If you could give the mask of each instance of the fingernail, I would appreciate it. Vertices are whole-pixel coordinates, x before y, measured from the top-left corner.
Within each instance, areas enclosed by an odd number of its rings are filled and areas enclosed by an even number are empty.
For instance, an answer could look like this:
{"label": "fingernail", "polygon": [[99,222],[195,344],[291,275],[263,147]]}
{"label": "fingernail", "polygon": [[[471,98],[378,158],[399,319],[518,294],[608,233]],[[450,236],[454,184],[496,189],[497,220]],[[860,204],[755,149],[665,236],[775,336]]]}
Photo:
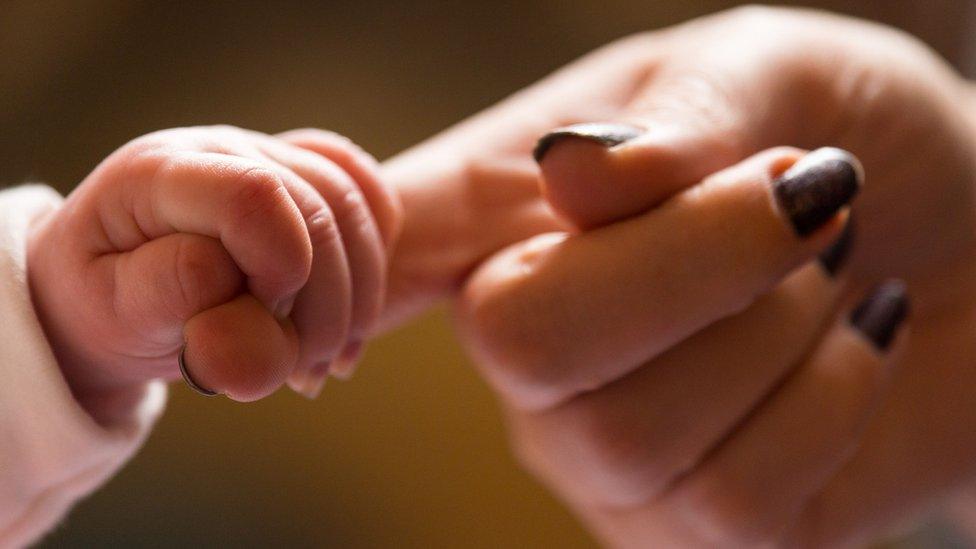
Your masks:
{"label": "fingernail", "polygon": [[854,226],[854,220],[853,216],[849,216],[840,236],[830,247],[820,254],[819,261],[824,270],[832,277],[836,275],[844,265],[850,253],[852,245]]}
{"label": "fingernail", "polygon": [[870,340],[878,350],[884,351],[888,349],[898,328],[907,316],[909,309],[906,284],[900,280],[888,280],[874,288],[864,300],[853,311],[850,318],[850,323]]}
{"label": "fingernail", "polygon": [[187,345],[184,343],[178,356],[178,363],[181,376],[188,387],[199,394],[208,397],[216,396],[218,393],[203,387],[194,381],[188,370],[186,363],[185,354]]}
{"label": "fingernail", "polygon": [[352,340],[345,347],[336,360],[330,373],[337,378],[345,381],[350,379],[355,372],[357,364],[361,358],[364,350],[363,342],[358,340]]}
{"label": "fingernail", "polygon": [[790,219],[797,234],[803,236],[810,234],[829,220],[857,194],[863,182],[863,170],[859,161],[849,153],[838,148],[825,147],[807,154],[773,182],[774,194],[781,208]]}
{"label": "fingernail", "polygon": [[615,146],[630,140],[644,133],[642,129],[632,126],[622,124],[600,123],[583,123],[555,129],[544,136],[539,140],[533,152],[534,159],[539,163],[549,150],[557,143],[565,139],[574,138],[589,140],[603,145],[608,148]]}
{"label": "fingernail", "polygon": [[315,365],[301,376],[301,378],[297,380],[292,384],[292,388],[299,394],[310,400],[316,399],[321,393],[328,378],[331,367],[331,363],[327,361]]}

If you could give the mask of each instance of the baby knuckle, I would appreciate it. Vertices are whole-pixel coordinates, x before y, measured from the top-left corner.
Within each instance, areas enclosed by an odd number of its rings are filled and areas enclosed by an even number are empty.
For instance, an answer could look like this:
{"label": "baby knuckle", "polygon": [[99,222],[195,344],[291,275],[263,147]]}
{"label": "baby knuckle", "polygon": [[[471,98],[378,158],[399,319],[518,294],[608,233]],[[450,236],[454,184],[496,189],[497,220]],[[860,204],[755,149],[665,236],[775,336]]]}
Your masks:
{"label": "baby knuckle", "polygon": [[235,179],[235,189],[229,206],[234,218],[241,221],[261,220],[267,216],[280,212],[289,199],[281,177],[270,168],[258,167],[252,167],[242,171]]}
{"label": "baby knuckle", "polygon": [[335,213],[336,217],[341,218],[347,223],[358,227],[366,225],[372,222],[372,216],[364,197],[358,188],[351,181],[347,181],[343,187],[343,191],[336,201],[330,202],[330,206]]}
{"label": "baby knuckle", "polygon": [[156,146],[145,144],[135,144],[119,151],[125,160],[125,177],[130,180],[145,181],[155,181],[157,175],[166,169],[173,167],[175,161],[181,159],[181,156],[168,153]]}
{"label": "baby knuckle", "polygon": [[174,154],[159,146],[154,142],[142,139],[137,139],[123,146],[111,154],[99,167],[97,172],[103,175],[101,179],[112,184],[125,184],[129,182],[152,182],[161,171],[171,166]]}
{"label": "baby knuckle", "polygon": [[[658,85],[660,91],[645,103],[647,111],[663,119],[674,119],[693,125],[695,129],[712,131],[705,134],[716,136],[714,146],[727,158],[740,153],[735,143],[738,137],[738,119],[728,114],[736,112],[745,99],[740,92],[739,82],[734,74],[691,67],[681,67]],[[672,147],[659,147],[653,152],[668,168],[682,161],[681,151]]]}
{"label": "baby knuckle", "polygon": [[306,218],[306,224],[311,244],[313,249],[320,249],[325,247],[329,247],[341,242],[341,235],[336,220],[335,216],[330,208],[325,204]]}

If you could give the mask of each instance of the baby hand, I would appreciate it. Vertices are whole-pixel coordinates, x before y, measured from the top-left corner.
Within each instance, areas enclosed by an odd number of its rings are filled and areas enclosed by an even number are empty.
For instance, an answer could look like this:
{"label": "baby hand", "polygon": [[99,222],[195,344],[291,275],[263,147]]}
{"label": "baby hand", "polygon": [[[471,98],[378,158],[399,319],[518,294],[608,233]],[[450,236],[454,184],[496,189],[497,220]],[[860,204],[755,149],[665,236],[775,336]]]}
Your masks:
{"label": "baby hand", "polygon": [[165,130],[139,138],[113,153],[70,195],[62,208],[39,223],[32,234],[28,258],[30,283],[38,313],[69,382],[82,404],[95,408],[151,378],[178,378],[181,358],[190,384],[246,402],[267,396],[287,381],[306,396],[316,396],[331,366],[347,368],[381,312],[386,283],[387,249],[398,230],[400,211],[396,196],[378,180],[375,161],[343,137],[315,130],[298,130],[277,138],[228,126]]}

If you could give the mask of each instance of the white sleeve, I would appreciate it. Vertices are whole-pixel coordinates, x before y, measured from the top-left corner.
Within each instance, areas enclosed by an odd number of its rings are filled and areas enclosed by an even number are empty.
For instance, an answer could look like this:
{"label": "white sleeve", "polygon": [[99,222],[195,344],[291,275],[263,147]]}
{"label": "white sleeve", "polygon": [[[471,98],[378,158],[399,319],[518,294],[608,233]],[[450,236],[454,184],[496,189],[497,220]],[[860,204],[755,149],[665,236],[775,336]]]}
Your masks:
{"label": "white sleeve", "polygon": [[32,220],[58,207],[62,198],[46,186],[30,185],[0,192],[0,547],[19,547],[33,542],[59,521],[76,501],[96,489],[115,473],[138,449],[165,405],[166,389],[161,382],[146,384],[142,397],[125,420],[112,425],[98,425],[75,400],[63,377],[34,312],[27,282],[25,261],[27,230]]}

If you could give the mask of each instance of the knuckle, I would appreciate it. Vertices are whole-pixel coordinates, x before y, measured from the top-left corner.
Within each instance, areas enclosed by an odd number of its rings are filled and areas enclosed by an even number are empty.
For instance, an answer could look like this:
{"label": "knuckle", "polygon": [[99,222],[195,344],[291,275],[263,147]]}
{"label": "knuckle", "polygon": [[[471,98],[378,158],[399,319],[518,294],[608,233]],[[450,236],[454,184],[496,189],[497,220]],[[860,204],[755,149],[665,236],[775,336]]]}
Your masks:
{"label": "knuckle", "polygon": [[[671,118],[687,123],[694,123],[700,131],[712,129],[713,134],[733,134],[741,121],[729,114],[739,112],[738,108],[744,100],[738,89],[738,83],[735,76],[716,71],[687,67],[683,67],[671,72],[670,76],[659,85],[660,91],[647,100],[647,108],[656,115],[665,119]],[[671,150],[672,154],[679,152]]]}
{"label": "knuckle", "polygon": [[377,226],[371,211],[363,195],[358,188],[350,188],[339,202],[339,215],[343,216],[345,223],[353,229],[362,233],[367,233],[374,230]]}
{"label": "knuckle", "polygon": [[120,150],[125,161],[125,177],[130,180],[145,181],[154,181],[157,174],[168,167],[172,167],[175,161],[179,159],[180,155],[166,152],[154,144],[142,143],[133,143]]}
{"label": "knuckle", "polygon": [[138,138],[120,147],[113,155],[124,158],[130,161],[147,161],[153,159],[158,160],[162,156],[158,154],[152,154],[164,144],[155,138],[154,140],[151,135]]}
{"label": "knuckle", "polygon": [[349,220],[359,223],[371,220],[370,212],[364,197],[360,190],[348,175],[340,169],[336,168],[328,177],[323,177],[322,186],[330,184],[342,190],[335,200],[330,201],[330,205],[336,216],[344,221]]}
{"label": "knuckle", "polygon": [[103,164],[104,169],[110,179],[119,183],[130,181],[151,182],[162,169],[172,166],[174,157],[178,155],[166,149],[166,142],[155,139],[152,134],[132,141],[123,146],[110,155]]}
{"label": "knuckle", "polygon": [[251,167],[242,171],[236,178],[233,196],[230,202],[230,209],[234,219],[241,221],[250,221],[256,218],[260,219],[281,209],[288,199],[288,195],[280,176],[271,169],[262,167]]}
{"label": "knuckle", "polygon": [[341,242],[341,237],[336,218],[331,209],[326,204],[321,207],[306,218],[306,224],[311,244],[313,249],[319,249],[333,246]]}
{"label": "knuckle", "polygon": [[[342,190],[337,199],[330,200],[325,208],[327,212],[314,212],[318,223],[323,224],[330,220],[332,232],[337,233],[340,229],[333,226],[338,224],[342,231],[354,231],[358,234],[370,234],[376,232],[378,224],[363,194],[350,176],[336,166],[318,174],[310,181],[316,189],[320,189],[337,186]],[[339,234],[322,234],[323,238],[311,237],[321,243],[327,243]],[[307,220],[310,231],[314,229],[311,224],[315,220],[311,217]],[[326,226],[315,230],[330,227]]]}
{"label": "knuckle", "polygon": [[309,234],[279,174],[269,168],[261,166],[253,166],[242,171],[235,179],[235,188],[232,192],[227,211],[231,231],[273,224],[278,229],[282,239],[277,244],[278,251],[285,260],[280,264],[268,266],[285,287],[296,288],[302,286],[308,278],[311,269],[312,253]]}

